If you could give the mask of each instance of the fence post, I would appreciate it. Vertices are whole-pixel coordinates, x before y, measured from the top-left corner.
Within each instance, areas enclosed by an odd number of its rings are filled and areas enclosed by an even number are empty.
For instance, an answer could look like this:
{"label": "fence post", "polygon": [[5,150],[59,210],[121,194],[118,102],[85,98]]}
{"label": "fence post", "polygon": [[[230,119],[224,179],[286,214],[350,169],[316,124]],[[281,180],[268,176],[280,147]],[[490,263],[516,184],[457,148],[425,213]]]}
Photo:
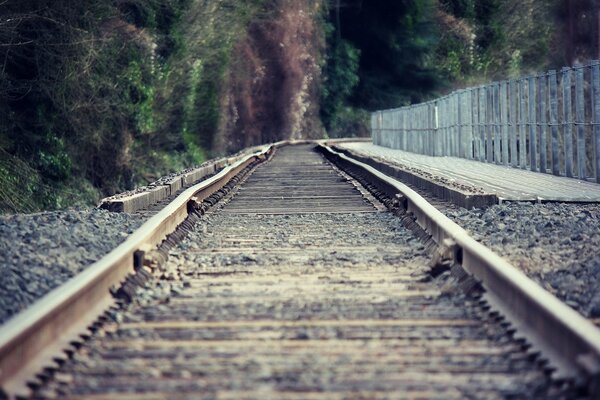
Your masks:
{"label": "fence post", "polygon": [[500,83],[493,84],[493,126],[494,134],[493,139],[494,157],[494,161],[497,165],[501,163],[500,146],[501,139],[500,124],[500,107]]}
{"label": "fence post", "polygon": [[398,110],[399,118],[399,126],[400,134],[399,145],[399,149],[406,151],[406,140],[407,118],[405,108],[404,106]]}
{"label": "fence post", "polygon": [[402,128],[401,123],[401,114],[400,109],[396,109],[394,112],[395,118],[396,136],[395,145],[395,149],[401,149],[401,133],[402,135],[401,128]]}
{"label": "fence post", "polygon": [[493,163],[493,120],[494,106],[493,85],[487,85],[486,89],[487,97],[486,129],[486,154],[488,163]]}
{"label": "fence post", "polygon": [[435,156],[435,133],[434,114],[434,110],[435,104],[432,100],[430,103],[429,101],[428,116],[429,135],[430,141],[430,154],[428,155]]}
{"label": "fence post", "polygon": [[420,123],[419,108],[418,106],[414,106],[412,112],[415,125],[414,126],[414,143],[415,149],[414,147],[414,152],[418,154],[421,154],[421,140]]}
{"label": "fence post", "polygon": [[593,126],[594,148],[595,181],[600,184],[600,65],[596,61],[592,66],[592,72],[593,112]]}
{"label": "fence post", "polygon": [[562,77],[563,123],[564,141],[565,163],[566,177],[573,177],[573,147],[572,130],[573,126],[572,109],[571,82],[571,69],[565,66],[562,70]]}
{"label": "fence post", "polygon": [[531,171],[537,171],[537,145],[536,130],[537,132],[536,123],[536,98],[535,93],[536,83],[536,78],[532,76],[528,78],[529,100],[529,137],[530,167]]}
{"label": "fence post", "polygon": [[479,88],[474,88],[472,91],[472,102],[471,106],[472,110],[472,139],[473,155],[475,160],[480,160],[479,143],[479,101]]}
{"label": "fence post", "polygon": [[506,166],[508,165],[508,130],[507,99],[507,87],[508,83],[505,81],[501,83],[500,92],[500,118],[499,123],[501,126],[502,131],[501,150],[502,154],[501,159],[502,163]]}
{"label": "fence post", "polygon": [[517,86],[516,81],[512,80],[509,83],[510,126],[510,159],[512,167],[517,167],[518,163],[517,136]]}
{"label": "fence post", "polygon": [[479,161],[486,161],[485,142],[485,132],[486,114],[487,96],[486,86],[479,87],[479,123],[480,141],[479,145],[480,153],[480,157]]}
{"label": "fence post", "polygon": [[380,145],[379,135],[378,128],[378,112],[374,112],[372,115],[372,125],[373,139],[375,144]]}
{"label": "fence post", "polygon": [[408,132],[409,136],[408,139],[410,143],[409,151],[416,153],[417,145],[416,147],[415,125],[416,127],[415,118],[415,106],[411,105],[409,109],[408,110],[408,120],[409,128]]}
{"label": "fence post", "polygon": [[419,154],[425,154],[425,132],[424,127],[423,110],[423,106],[419,106],[418,109],[418,114],[419,127],[418,131],[419,141]]}
{"label": "fence post", "polygon": [[445,138],[446,142],[445,147],[445,156],[452,156],[452,131],[450,115],[450,94],[444,100],[443,120],[444,122]]}
{"label": "fence post", "polygon": [[576,75],[576,85],[575,89],[576,95],[576,114],[577,136],[577,156],[578,178],[582,180],[586,178],[587,164],[585,132],[585,113],[584,90],[584,70],[582,65],[575,65]]}
{"label": "fence post", "polygon": [[461,158],[463,157],[462,141],[462,137],[463,131],[461,124],[461,92],[457,91],[454,95],[454,106],[453,111],[455,112],[454,116],[455,132],[456,145],[455,146],[455,156]]}
{"label": "fence post", "polygon": [[389,111],[389,115],[390,119],[391,147],[394,149],[398,148],[397,147],[397,136],[396,115],[396,110],[394,109]]}
{"label": "fence post", "polygon": [[527,151],[526,126],[527,119],[526,116],[526,96],[527,96],[525,88],[525,77],[519,80],[520,103],[519,116],[520,123],[519,134],[519,142],[518,146],[519,156],[519,166],[523,169],[527,169],[527,163],[526,159]]}
{"label": "fence post", "polygon": [[471,113],[474,111],[471,106],[473,91],[469,88],[465,93],[463,100],[464,100],[464,110],[465,114],[463,118],[465,129],[464,150],[465,148],[465,158],[469,160],[473,160],[473,127],[472,123],[473,121]]}
{"label": "fence post", "polygon": [[457,156],[460,158],[466,158],[463,141],[464,139],[463,135],[464,135],[462,123],[463,116],[462,115],[462,91],[458,91],[456,94],[456,113],[457,111],[456,117],[458,140],[458,152]]}
{"label": "fence post", "polygon": [[381,125],[380,129],[382,137],[382,142],[384,147],[389,147],[388,138],[386,128],[386,124],[385,111],[382,111],[380,117],[381,115]]}
{"label": "fence post", "polygon": [[552,148],[552,173],[555,175],[560,175],[559,145],[558,116],[557,80],[556,71],[551,70],[548,75],[549,84],[550,106],[550,121],[552,136],[551,144]]}
{"label": "fence post", "polygon": [[418,154],[420,153],[420,137],[419,126],[418,109],[417,105],[412,107],[412,112],[411,112],[414,123],[413,128],[413,136],[414,134],[413,141],[413,147],[414,145],[413,152],[414,152]]}
{"label": "fence post", "polygon": [[433,103],[432,120],[433,131],[434,145],[434,156],[439,156],[441,155],[440,150],[440,137],[438,127],[438,102],[436,99]]}
{"label": "fence post", "polygon": [[428,155],[429,155],[429,137],[428,122],[427,124],[428,118],[428,105],[426,104],[421,107],[421,113],[422,129],[423,129],[422,133],[423,137],[423,154]]}
{"label": "fence post", "polygon": [[378,118],[378,130],[380,138],[380,145],[383,146],[385,145],[382,128],[383,128],[383,114],[381,110],[380,112],[379,110],[377,120]]}
{"label": "fence post", "polygon": [[436,121],[437,126],[438,146],[439,144],[438,151],[439,149],[438,156],[444,156],[444,149],[445,141],[443,123],[443,115],[442,117],[443,109],[443,100],[441,99],[437,101],[437,109],[436,113],[437,123]]}
{"label": "fence post", "polygon": [[539,95],[539,102],[538,100],[539,107],[538,112],[539,116],[540,146],[540,172],[547,173],[547,131],[546,127],[547,123],[546,102],[546,75],[542,75],[538,77]]}

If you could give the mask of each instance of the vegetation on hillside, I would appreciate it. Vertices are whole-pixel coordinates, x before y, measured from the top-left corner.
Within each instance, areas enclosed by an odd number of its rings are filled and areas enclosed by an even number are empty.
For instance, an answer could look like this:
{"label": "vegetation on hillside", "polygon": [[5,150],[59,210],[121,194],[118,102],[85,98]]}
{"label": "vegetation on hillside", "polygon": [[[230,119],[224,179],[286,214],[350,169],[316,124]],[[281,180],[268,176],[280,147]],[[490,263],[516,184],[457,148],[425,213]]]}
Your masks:
{"label": "vegetation on hillside", "polygon": [[591,0],[398,0],[393,2],[382,0],[331,0],[328,19],[331,28],[328,37],[327,63],[324,76],[323,104],[331,105],[321,111],[324,124],[334,136],[359,135],[367,131],[368,110],[396,107],[432,98],[456,88],[556,68],[597,57],[598,19],[598,2]]}
{"label": "vegetation on hillside", "polygon": [[0,0],[0,211],[31,211],[94,203],[101,197],[145,183],[162,174],[204,161],[207,157],[238,150],[242,147],[319,131],[318,102],[309,101],[310,97],[318,97],[322,40],[315,15],[321,13],[319,0],[165,0],[80,0]]}
{"label": "vegetation on hillside", "polygon": [[0,211],[31,211],[92,204],[103,196],[143,184],[159,176],[247,146],[286,138],[367,135],[369,111],[422,101],[462,86],[559,67],[595,57],[598,44],[597,1],[591,0],[117,0],[0,0]]}

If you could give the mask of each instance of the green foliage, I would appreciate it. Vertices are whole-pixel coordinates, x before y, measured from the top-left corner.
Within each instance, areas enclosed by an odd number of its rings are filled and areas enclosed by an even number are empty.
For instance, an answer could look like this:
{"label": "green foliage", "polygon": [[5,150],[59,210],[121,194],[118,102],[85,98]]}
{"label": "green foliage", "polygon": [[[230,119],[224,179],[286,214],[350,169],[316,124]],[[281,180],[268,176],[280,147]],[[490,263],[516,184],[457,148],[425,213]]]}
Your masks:
{"label": "green foliage", "polygon": [[479,0],[440,0],[440,10],[437,17],[441,27],[441,38],[436,53],[436,62],[444,79],[455,86],[495,79],[504,79],[559,66],[565,61],[555,62],[561,59],[564,48],[555,45],[560,31],[560,23],[558,19],[560,12],[559,6],[564,0]]}
{"label": "green foliage", "polygon": [[334,121],[348,99],[359,82],[358,71],[360,55],[360,51],[350,43],[344,40],[334,41],[331,49],[328,54],[323,76],[321,103],[321,117],[325,128],[329,130],[333,128]]}
{"label": "green foliage", "polygon": [[154,108],[155,90],[152,74],[148,71],[144,71],[138,59],[133,59],[129,64],[124,77],[128,82],[129,86],[127,92],[127,103],[129,107],[129,114],[132,115],[135,121],[135,130],[141,134],[152,132],[156,127]]}
{"label": "green foliage", "polygon": [[[339,11],[340,17],[339,36],[359,50],[360,56],[358,73],[359,83],[351,96],[349,104],[355,107],[369,109],[376,109],[392,107],[409,102],[422,100],[438,86],[438,76],[432,61],[437,41],[437,31],[434,16],[436,0],[402,0],[391,2],[384,0],[376,0],[365,2],[354,0],[345,3]],[[337,11],[334,7],[330,14],[330,20],[337,20]]]}
{"label": "green foliage", "polygon": [[20,159],[0,149],[0,212],[32,212],[42,209],[51,209],[89,205],[97,202],[99,198],[99,193],[88,181],[76,178],[68,178],[60,182],[55,182],[51,185],[45,184],[43,178],[39,172]]}
{"label": "green foliage", "polygon": [[370,127],[370,113],[366,110],[345,106],[338,109],[332,120],[328,131],[329,137],[335,138],[352,137],[365,137],[369,136]]}
{"label": "green foliage", "polygon": [[184,147],[193,154],[193,159],[203,158],[213,147],[221,119],[221,100],[227,72],[231,62],[231,54],[235,45],[245,33],[249,23],[263,8],[264,0],[241,2],[229,0],[218,2],[209,2],[205,5],[198,1],[194,2],[190,10],[178,28],[176,36],[185,37],[185,42],[181,44],[177,58],[172,64],[174,71],[173,75],[178,85],[180,100],[175,99],[169,107],[171,113],[181,117],[181,125],[174,124],[173,128],[181,133]]}
{"label": "green foliage", "polygon": [[[117,2],[88,0],[6,0],[0,8],[0,115],[0,151],[14,163],[18,161],[26,173],[25,177],[6,171],[6,163],[1,164],[7,180],[25,182],[21,190],[15,186],[2,195],[0,210],[21,211],[68,206],[68,199],[92,202],[97,200],[99,190],[104,196],[127,189],[175,169],[204,161],[210,152],[220,121],[222,87],[234,44],[243,35],[248,24],[265,2],[261,0],[242,2],[231,0],[121,0]],[[71,188],[88,187],[78,195],[70,194]]]}

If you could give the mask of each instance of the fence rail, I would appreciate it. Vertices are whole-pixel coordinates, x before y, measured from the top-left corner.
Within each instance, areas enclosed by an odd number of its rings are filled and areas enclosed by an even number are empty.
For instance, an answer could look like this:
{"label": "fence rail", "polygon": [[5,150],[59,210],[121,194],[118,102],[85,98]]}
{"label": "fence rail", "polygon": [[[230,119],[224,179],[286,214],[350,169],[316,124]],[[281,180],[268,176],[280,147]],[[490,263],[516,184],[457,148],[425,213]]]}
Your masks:
{"label": "fence rail", "polygon": [[594,61],[587,64],[518,79],[498,82],[457,91],[433,101],[399,108],[374,112],[371,117],[373,144],[433,156],[451,156],[582,179],[600,181],[600,61]]}

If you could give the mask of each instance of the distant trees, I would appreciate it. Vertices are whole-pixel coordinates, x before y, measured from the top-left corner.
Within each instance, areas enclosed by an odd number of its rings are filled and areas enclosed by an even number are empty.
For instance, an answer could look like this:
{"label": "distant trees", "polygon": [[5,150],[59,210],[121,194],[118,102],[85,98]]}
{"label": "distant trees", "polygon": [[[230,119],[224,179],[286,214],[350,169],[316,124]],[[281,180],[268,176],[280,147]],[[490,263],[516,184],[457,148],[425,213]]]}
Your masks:
{"label": "distant trees", "polygon": [[568,65],[577,60],[581,61],[600,57],[600,0],[369,0],[331,0],[328,19],[331,30],[328,41],[328,55],[326,64],[322,115],[326,126],[330,130],[347,118],[355,119],[360,109],[371,110],[398,106],[419,101],[440,94],[453,88],[495,79],[501,79]]}
{"label": "distant trees", "polygon": [[361,55],[359,63],[359,83],[350,100],[353,106],[371,109],[386,107],[423,99],[437,84],[437,75],[432,56],[438,39],[438,29],[434,19],[436,2],[432,0],[401,0],[397,1],[375,0],[368,1],[348,0],[342,8],[341,17],[341,36],[359,50]]}
{"label": "distant trees", "polygon": [[392,2],[384,0],[344,0],[329,2],[328,48],[324,76],[322,108],[321,114],[326,127],[333,135],[366,134],[365,119],[367,115],[363,110],[391,107],[423,99],[438,86],[438,76],[433,60],[438,31],[434,18],[436,0],[401,0]]}

